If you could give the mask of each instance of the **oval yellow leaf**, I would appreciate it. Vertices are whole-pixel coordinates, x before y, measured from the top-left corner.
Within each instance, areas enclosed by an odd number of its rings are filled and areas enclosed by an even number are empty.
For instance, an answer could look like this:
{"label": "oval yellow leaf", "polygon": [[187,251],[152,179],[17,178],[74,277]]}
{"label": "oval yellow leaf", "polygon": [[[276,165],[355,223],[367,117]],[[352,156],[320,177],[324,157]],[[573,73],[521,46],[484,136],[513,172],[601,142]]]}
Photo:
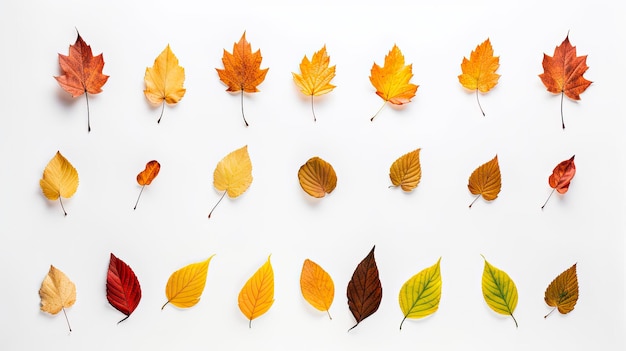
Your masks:
{"label": "oval yellow leaf", "polygon": [[274,302],[274,276],[273,269],[270,262],[269,256],[266,263],[257,270],[249,279],[241,290],[238,297],[238,305],[241,311],[249,319],[249,327],[251,327],[251,321],[262,315],[268,311]]}
{"label": "oval yellow leaf", "polygon": [[306,259],[303,264],[300,280],[300,285],[302,294],[306,301],[318,310],[327,312],[330,319],[332,319],[329,310],[333,302],[335,293],[333,280],[327,272],[320,266],[316,263],[308,259]]}
{"label": "oval yellow leaf", "polygon": [[59,199],[62,208],[66,216],[67,215],[60,197],[69,198],[76,192],[79,182],[78,174],[76,170],[66,158],[57,151],[54,157],[48,163],[44,170],[42,179],[40,181],[40,186],[44,195],[50,200],[55,200]]}
{"label": "oval yellow leaf", "polygon": [[517,328],[518,325],[513,313],[516,307],[518,300],[518,292],[515,284],[508,274],[492,265],[483,257],[485,263],[482,278],[482,288],[483,296],[488,306],[497,313],[505,315],[510,315],[513,319]]}
{"label": "oval yellow leaf", "polygon": [[472,173],[469,179],[468,186],[469,191],[474,195],[478,195],[469,206],[470,208],[481,195],[486,200],[490,201],[496,199],[501,189],[501,176],[497,154],[493,159],[475,169]]}
{"label": "oval yellow leaf", "polygon": [[545,292],[545,302],[550,306],[555,308],[543,318],[546,317],[556,309],[562,314],[566,314],[572,311],[574,308],[578,299],[578,281],[576,271],[576,263],[574,265],[559,275],[550,283]]}
{"label": "oval yellow leaf", "polygon": [[404,317],[400,325],[400,330],[406,318],[415,319],[423,318],[432,314],[437,311],[441,297],[442,282],[440,272],[440,263],[441,257],[436,264],[419,272],[404,283],[399,293],[399,301],[400,307],[404,315]]}
{"label": "oval yellow leaf", "polygon": [[314,197],[319,198],[325,197],[326,193],[330,193],[335,189],[337,182],[337,177],[332,165],[318,157],[312,157],[304,165],[300,167],[298,174],[299,181],[302,188],[306,193]]}
{"label": "oval yellow leaf", "polygon": [[239,196],[247,190],[251,184],[253,179],[252,174],[252,166],[246,144],[245,146],[230,153],[220,160],[214,171],[214,187],[220,191],[226,191],[229,197],[234,198]]}
{"label": "oval yellow leaf", "polygon": [[411,191],[417,187],[421,179],[421,174],[422,176],[420,161],[419,157],[421,149],[417,149],[404,155],[399,158],[391,165],[389,175],[392,183],[394,187],[400,186],[405,192]]}
{"label": "oval yellow leaf", "polygon": [[[76,286],[64,273],[52,265],[51,265],[48,273],[42,283],[39,292],[41,300],[41,310],[54,315],[67,308],[71,307],[76,302]],[[66,314],[66,319],[70,332],[72,331]]]}
{"label": "oval yellow leaf", "polygon": [[180,308],[188,308],[196,305],[199,301],[205,287],[208,271],[209,264],[214,255],[212,255],[207,260],[200,262],[190,264],[176,271],[170,276],[166,285],[165,293],[168,301],[162,306],[162,310],[168,303]]}

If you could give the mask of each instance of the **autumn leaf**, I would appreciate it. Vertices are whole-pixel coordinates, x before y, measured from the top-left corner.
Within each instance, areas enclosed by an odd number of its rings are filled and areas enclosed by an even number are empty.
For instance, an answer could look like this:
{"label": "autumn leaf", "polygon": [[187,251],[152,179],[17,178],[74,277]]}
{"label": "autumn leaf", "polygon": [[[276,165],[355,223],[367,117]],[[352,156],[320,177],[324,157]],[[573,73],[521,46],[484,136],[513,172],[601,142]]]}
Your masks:
{"label": "autumn leaf", "polygon": [[241,311],[249,319],[249,327],[251,327],[251,321],[262,315],[268,311],[274,302],[274,273],[270,261],[269,256],[266,263],[257,270],[249,279],[241,290],[238,297],[238,305]]}
{"label": "autumn leaf", "polygon": [[51,200],[59,199],[64,214],[67,215],[61,198],[71,198],[76,191],[79,183],[78,174],[76,170],[66,158],[58,151],[49,162],[44,170],[42,179],[40,181],[40,186],[45,197]]}
{"label": "autumn leaf", "polygon": [[386,104],[388,102],[397,105],[402,105],[410,102],[415,95],[418,86],[409,82],[413,76],[412,69],[412,64],[406,65],[404,57],[397,45],[394,45],[390,52],[385,58],[385,62],[383,68],[374,63],[371,70],[370,81],[376,89],[376,93],[385,101],[381,107],[371,119],[372,121],[378,114]]}
{"label": "autumn leaf", "polygon": [[91,131],[90,122],[89,103],[88,94],[97,94],[102,91],[102,87],[107,81],[109,76],[102,74],[102,70],[104,65],[103,55],[93,56],[92,51],[90,46],[86,44],[77,31],[77,39],[74,45],[70,45],[68,57],[59,53],[59,63],[63,74],[55,77],[60,86],[74,97],[85,94],[87,106],[88,130]]}
{"label": "autumn leaf", "polygon": [[389,174],[392,184],[396,187],[400,186],[402,190],[407,192],[411,191],[417,187],[421,179],[421,168],[419,156],[421,149],[417,149],[400,157],[391,165]]}
{"label": "autumn leaf", "polygon": [[518,292],[514,282],[507,273],[491,265],[483,256],[484,261],[485,263],[482,278],[482,288],[483,296],[488,306],[497,313],[505,315],[510,315],[514,321],[517,328],[518,325],[513,313],[518,301]]}
{"label": "autumn leaf", "polygon": [[306,55],[305,55],[300,64],[300,74],[292,72],[293,78],[295,83],[300,89],[302,93],[311,97],[311,108],[315,122],[316,120],[313,101],[314,96],[319,96],[330,92],[336,87],[329,82],[335,77],[335,66],[330,66],[329,68],[330,59],[326,52],[326,46],[324,45],[322,49],[314,53],[310,62]]}
{"label": "autumn leaf", "polygon": [[169,278],[166,287],[166,296],[168,300],[162,307],[161,310],[169,303],[180,308],[188,308],[196,305],[199,301],[205,287],[208,271],[209,264],[214,255],[205,260],[200,262],[190,264],[174,272]]}
{"label": "autumn leaf", "polygon": [[548,317],[556,308],[562,314],[566,314],[572,311],[574,308],[578,299],[579,294],[578,289],[578,281],[576,271],[576,263],[574,265],[559,275],[550,283],[545,292],[545,301],[549,306],[554,307],[544,318]]}
{"label": "autumn leaf", "polygon": [[407,318],[417,319],[426,317],[434,313],[438,310],[441,294],[442,282],[440,272],[440,259],[434,265],[419,272],[404,283],[399,293],[399,303],[404,317],[400,325],[400,329],[402,329],[402,325]]}
{"label": "autumn leaf", "polygon": [[179,61],[170,48],[169,43],[167,46],[155,60],[153,66],[146,68],[144,80],[146,87],[144,93],[147,99],[153,104],[162,104],[161,114],[157,122],[159,124],[164,112],[165,103],[171,104],[175,104],[179,102],[185,94],[186,90],[183,86],[185,78],[185,73],[184,68],[179,65]]}
{"label": "autumn leaf", "polygon": [[568,191],[570,183],[574,176],[576,171],[574,160],[575,155],[570,158],[570,159],[560,162],[554,169],[548,180],[549,180],[549,184],[553,189],[550,194],[548,198],[541,208],[543,209],[554,192],[556,190],[559,194],[564,194]]}
{"label": "autumn leaf", "polygon": [[332,319],[329,310],[333,302],[335,293],[333,280],[325,270],[316,263],[308,259],[306,259],[303,264],[300,279],[300,285],[302,294],[306,301],[319,311],[326,311],[330,319]]}
{"label": "autumn leaf", "polygon": [[489,38],[477,46],[475,50],[471,52],[469,60],[464,57],[461,66],[462,74],[458,76],[459,81],[465,88],[476,91],[476,98],[481,112],[485,117],[485,114],[480,103],[478,96],[478,92],[485,93],[491,90],[498,82],[500,75],[495,73],[499,66],[499,57],[495,56]]}
{"label": "autumn leaf", "polygon": [[375,245],[369,253],[358,265],[353,274],[351,279],[348,284],[347,290],[348,304],[350,310],[356,320],[356,324],[348,330],[353,329],[362,321],[377,311],[382,300],[382,286],[379,278],[379,274],[374,255]]}
{"label": "autumn leaf", "polygon": [[136,210],[139,200],[146,185],[150,185],[151,183],[158,174],[160,170],[160,165],[158,161],[152,160],[147,163],[145,169],[138,174],[136,178],[138,183],[141,187],[141,189],[135,205],[134,210]]}
{"label": "autumn leaf", "polygon": [[259,49],[253,53],[251,49],[251,44],[247,42],[244,32],[239,42],[234,44],[232,54],[224,50],[222,60],[225,69],[216,69],[221,81],[229,87],[225,91],[232,92],[241,92],[241,103],[242,115],[245,125],[248,126],[244,113],[243,104],[243,100],[244,92],[251,93],[259,92],[257,86],[263,82],[269,68],[260,69],[262,57]]}
{"label": "autumn leaf", "polygon": [[51,265],[48,273],[42,283],[39,293],[41,300],[41,310],[48,313],[55,315],[61,311],[63,311],[70,333],[72,330],[65,309],[70,307],[76,302],[76,286],[64,273],[52,265]]}
{"label": "autumn leaf", "polygon": [[587,55],[581,56],[576,56],[576,48],[572,46],[567,35],[565,39],[560,45],[556,47],[552,58],[544,53],[542,64],[544,71],[539,77],[549,92],[556,94],[561,94],[561,112],[562,128],[565,128],[563,116],[563,100],[564,95],[573,100],[580,100],[580,95],[593,83],[582,76],[589,68],[586,63]]}
{"label": "autumn leaf", "polygon": [[132,269],[123,261],[111,253],[109,268],[107,273],[106,292],[107,299],[110,304],[119,311],[126,315],[118,324],[126,320],[131,315],[138,305],[141,299],[141,288],[138,280]]}
{"label": "autumn leaf", "polygon": [[252,166],[246,144],[245,146],[230,153],[223,158],[217,165],[214,171],[214,187],[219,191],[225,191],[209,213],[208,218],[210,218],[212,213],[224,197],[227,192],[230,198],[236,198],[245,192],[251,184],[253,179],[252,174]]}
{"label": "autumn leaf", "polygon": [[469,206],[470,208],[481,195],[485,200],[490,201],[496,199],[501,189],[501,175],[497,155],[493,159],[475,169],[472,173],[469,179],[468,186],[469,190],[473,195],[477,195],[476,197]]}
{"label": "autumn leaf", "polygon": [[298,179],[303,190],[308,194],[314,197],[319,198],[325,197],[326,193],[330,193],[335,189],[337,182],[337,177],[332,165],[318,157],[312,157],[305,164],[301,166],[298,172]]}

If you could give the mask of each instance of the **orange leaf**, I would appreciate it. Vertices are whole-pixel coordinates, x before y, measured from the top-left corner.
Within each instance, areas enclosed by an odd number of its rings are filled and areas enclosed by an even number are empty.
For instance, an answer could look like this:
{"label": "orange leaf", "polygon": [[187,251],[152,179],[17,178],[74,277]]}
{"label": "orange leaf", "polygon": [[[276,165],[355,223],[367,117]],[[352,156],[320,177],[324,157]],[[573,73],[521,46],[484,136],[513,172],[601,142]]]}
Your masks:
{"label": "orange leaf", "polygon": [[74,97],[81,96],[84,92],[87,100],[88,122],[88,131],[90,131],[89,114],[89,105],[87,93],[94,94],[100,93],[109,76],[102,74],[102,70],[104,65],[103,55],[93,56],[90,46],[86,44],[77,32],[77,39],[74,45],[70,45],[68,57],[59,53],[59,64],[64,74],[55,78],[62,88]]}
{"label": "orange leaf", "polygon": [[592,82],[584,78],[583,75],[589,68],[586,63],[587,55],[581,56],[576,56],[576,48],[570,44],[568,35],[561,45],[556,47],[552,58],[544,53],[542,65],[544,70],[539,76],[549,92],[557,94],[561,93],[561,111],[562,129],[566,128],[563,121],[563,94],[574,100],[580,100],[580,95],[589,87]]}
{"label": "orange leaf", "polygon": [[251,93],[258,92],[257,86],[264,81],[268,68],[260,69],[262,58],[260,51],[252,52],[250,43],[246,41],[244,32],[239,42],[234,44],[232,54],[224,50],[222,61],[225,69],[216,69],[221,81],[229,87],[225,91],[234,92],[241,91],[242,107],[242,116],[247,127],[248,125],[243,110],[243,92]]}
{"label": "orange leaf", "polygon": [[311,62],[305,55],[300,65],[301,74],[292,73],[294,81],[304,95],[311,95],[311,106],[314,118],[316,121],[315,113],[313,107],[313,97],[328,93],[336,87],[329,82],[335,77],[335,66],[329,67],[330,59],[326,52],[326,48],[325,45],[322,49],[314,53]]}
{"label": "orange leaf", "polygon": [[269,256],[266,263],[257,270],[253,276],[252,275],[241,290],[238,297],[238,304],[241,311],[249,320],[249,325],[251,328],[251,321],[265,313],[270,309],[274,301],[274,273],[270,261]]}
{"label": "orange leaf", "polygon": [[326,193],[330,193],[335,189],[337,182],[337,177],[332,165],[318,157],[313,157],[300,167],[298,174],[299,181],[302,188],[305,192],[314,197],[319,198],[324,197]]}
{"label": "orange leaf", "polygon": [[134,209],[136,209],[138,203],[144,188],[146,185],[150,185],[151,183],[158,174],[160,170],[160,164],[156,160],[152,160],[147,163],[145,169],[138,174],[136,178],[139,185],[143,186],[142,187],[136,203]]}
{"label": "orange leaf", "polygon": [[300,280],[300,285],[302,294],[306,301],[318,310],[327,312],[330,319],[332,319],[329,312],[329,309],[334,299],[334,284],[332,279],[326,271],[316,263],[308,259],[306,259],[303,264]]}
{"label": "orange leaf", "polygon": [[568,191],[570,183],[576,172],[574,160],[575,155],[570,158],[570,159],[560,162],[554,169],[548,180],[549,180],[549,184],[553,189],[548,198],[544,204],[541,208],[543,209],[554,192],[556,190],[559,194],[564,194]]}
{"label": "orange leaf", "polygon": [[493,159],[475,169],[470,176],[468,186],[469,190],[472,194],[477,196],[469,206],[470,208],[481,195],[485,200],[490,201],[496,199],[501,189],[501,175],[499,167],[497,154]]}
{"label": "orange leaf", "polygon": [[485,114],[478,99],[478,92],[486,93],[494,87],[498,82],[500,75],[495,73],[499,66],[499,57],[495,57],[489,38],[475,48],[475,50],[471,52],[470,59],[464,57],[461,66],[462,74],[458,76],[459,81],[465,88],[475,91],[477,101],[483,115]]}
{"label": "orange leaf", "polygon": [[[574,308],[578,299],[579,294],[578,289],[578,281],[576,271],[576,263],[571,267],[563,272],[550,283],[545,292],[545,301],[549,306],[554,307],[562,314],[566,314],[572,311]],[[553,308],[544,318],[554,311]]]}
{"label": "orange leaf", "polygon": [[417,149],[402,156],[395,161],[390,168],[390,172],[389,175],[392,182],[393,186],[401,186],[402,190],[407,192],[411,191],[417,187],[421,179],[421,167],[419,158],[420,150],[422,149]]}
{"label": "orange leaf", "polygon": [[372,121],[387,102],[397,105],[402,105],[410,102],[415,95],[418,86],[409,82],[413,76],[412,71],[412,64],[406,65],[403,54],[395,44],[392,49],[385,58],[385,62],[383,68],[374,63],[371,70],[370,81],[377,90],[376,94],[380,96],[385,102],[381,108],[371,119]]}

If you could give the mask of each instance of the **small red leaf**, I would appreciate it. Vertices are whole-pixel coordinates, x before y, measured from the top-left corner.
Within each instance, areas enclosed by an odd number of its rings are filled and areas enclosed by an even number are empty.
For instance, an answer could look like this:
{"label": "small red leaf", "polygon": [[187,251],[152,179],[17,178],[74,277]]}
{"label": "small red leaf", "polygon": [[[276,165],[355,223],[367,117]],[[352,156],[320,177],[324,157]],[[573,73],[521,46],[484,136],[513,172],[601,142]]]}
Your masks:
{"label": "small red leaf", "polygon": [[554,169],[548,180],[549,180],[549,184],[553,189],[548,198],[544,204],[541,208],[543,209],[554,192],[556,190],[559,194],[564,194],[568,191],[570,183],[576,172],[574,160],[575,155],[570,158],[570,159],[560,162]]}
{"label": "small red leaf", "polygon": [[375,245],[369,253],[359,264],[355,270],[351,279],[348,285],[347,292],[348,302],[349,308],[357,322],[350,330],[356,327],[360,322],[374,313],[378,309],[382,299],[382,287],[380,282],[378,269],[375,260],[374,255]]}
{"label": "small red leaf", "polygon": [[115,308],[127,316],[119,321],[118,324],[127,319],[137,307],[141,298],[141,290],[139,282],[133,270],[124,262],[111,253],[109,268],[107,275],[106,292],[109,303]]}

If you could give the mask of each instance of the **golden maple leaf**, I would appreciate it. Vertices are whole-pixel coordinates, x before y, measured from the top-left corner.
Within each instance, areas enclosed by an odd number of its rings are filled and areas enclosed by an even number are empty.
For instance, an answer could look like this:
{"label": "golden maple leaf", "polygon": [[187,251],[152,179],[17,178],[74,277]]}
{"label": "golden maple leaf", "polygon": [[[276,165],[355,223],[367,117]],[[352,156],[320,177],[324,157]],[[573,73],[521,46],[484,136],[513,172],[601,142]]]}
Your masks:
{"label": "golden maple leaf", "polygon": [[313,97],[328,93],[336,87],[329,82],[335,77],[335,66],[330,66],[329,68],[330,59],[326,52],[326,46],[313,54],[311,61],[305,55],[300,64],[301,75],[293,72],[292,73],[294,81],[303,94],[311,96],[311,107],[314,119],[316,119],[313,103]]}
{"label": "golden maple leaf", "polygon": [[218,191],[225,191],[211,211],[208,216],[210,218],[212,213],[215,208],[221,201],[227,192],[230,198],[236,198],[245,192],[251,184],[253,179],[252,174],[252,166],[246,144],[245,146],[230,153],[220,160],[214,171],[214,186]]}
{"label": "golden maple leaf", "polygon": [[48,273],[42,283],[39,292],[41,300],[41,310],[49,313],[55,315],[61,311],[63,311],[65,315],[69,330],[72,331],[64,308],[70,308],[76,301],[76,286],[64,273],[52,265],[51,265]]}
{"label": "golden maple leaf", "polygon": [[144,93],[147,98],[152,104],[162,104],[161,114],[157,122],[160,123],[166,102],[169,104],[175,104],[179,102],[185,94],[186,90],[183,86],[185,78],[185,73],[184,68],[179,65],[179,61],[172,51],[168,44],[155,60],[153,66],[146,68],[145,77],[144,79],[146,86]]}
{"label": "golden maple leaf", "polygon": [[385,62],[383,68],[374,63],[371,70],[370,81],[376,89],[376,94],[380,96],[385,102],[371,119],[372,121],[388,101],[389,102],[396,105],[400,105],[409,103],[417,91],[418,86],[409,82],[413,76],[412,71],[412,64],[406,65],[404,57],[397,45],[394,45],[390,52],[385,57]]}
{"label": "golden maple leaf", "polygon": [[477,196],[469,206],[470,208],[481,195],[485,200],[490,201],[496,199],[501,189],[501,176],[497,154],[493,159],[475,169],[470,176],[468,184],[468,188],[472,194]]}
{"label": "golden maple leaf", "polygon": [[498,82],[500,75],[495,73],[499,66],[499,57],[495,56],[489,38],[477,46],[475,50],[471,52],[469,60],[464,57],[461,66],[462,74],[458,76],[459,81],[465,88],[476,91],[476,98],[481,112],[485,117],[485,114],[478,98],[478,92],[485,93],[492,89]]}
{"label": "golden maple leaf", "polygon": [[59,199],[60,203],[65,215],[68,215],[64,208],[61,198],[69,198],[76,192],[79,182],[78,174],[76,170],[66,158],[58,151],[49,162],[44,170],[42,179],[40,181],[40,186],[44,195],[50,200],[55,200]]}

